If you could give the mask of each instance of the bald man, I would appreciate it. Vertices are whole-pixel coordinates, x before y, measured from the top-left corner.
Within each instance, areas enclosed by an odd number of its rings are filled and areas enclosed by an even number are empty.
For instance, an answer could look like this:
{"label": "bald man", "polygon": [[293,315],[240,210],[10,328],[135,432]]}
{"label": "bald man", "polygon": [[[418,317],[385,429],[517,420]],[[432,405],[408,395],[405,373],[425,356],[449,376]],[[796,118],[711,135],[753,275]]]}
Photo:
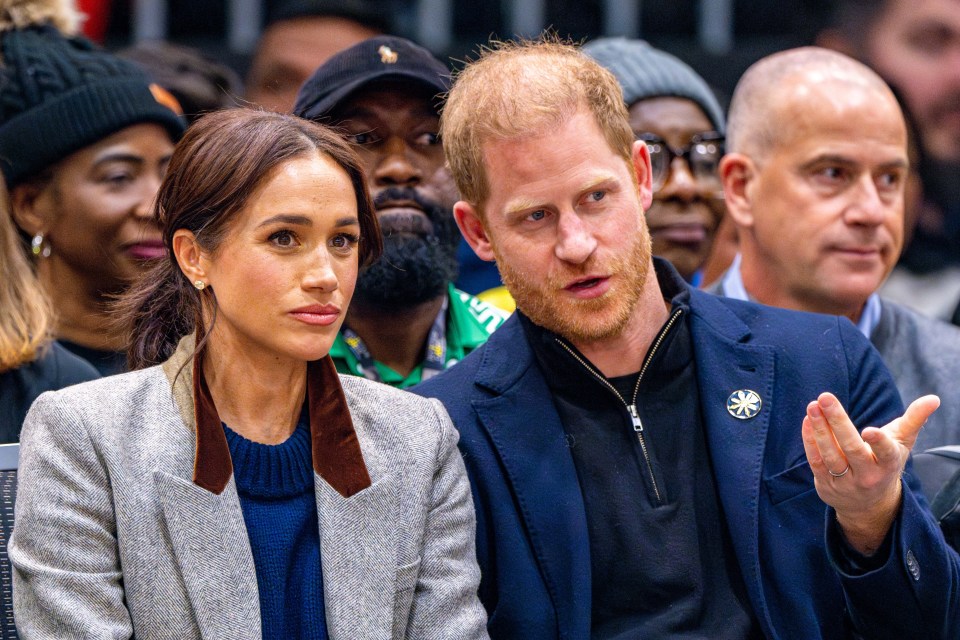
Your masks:
{"label": "bald man", "polygon": [[728,150],[720,165],[727,207],[740,235],[740,254],[715,291],[724,295],[785,308],[846,316],[872,341],[893,374],[902,397],[907,401],[927,393],[938,393],[944,403],[921,432],[914,450],[960,442],[960,398],[955,385],[960,376],[960,330],[880,298],[876,292],[898,260],[903,240],[904,181],[908,171],[905,124],[897,102],[887,85],[869,68],[840,53],[817,48],[804,48],[774,54],[749,68],[735,90],[729,115]]}

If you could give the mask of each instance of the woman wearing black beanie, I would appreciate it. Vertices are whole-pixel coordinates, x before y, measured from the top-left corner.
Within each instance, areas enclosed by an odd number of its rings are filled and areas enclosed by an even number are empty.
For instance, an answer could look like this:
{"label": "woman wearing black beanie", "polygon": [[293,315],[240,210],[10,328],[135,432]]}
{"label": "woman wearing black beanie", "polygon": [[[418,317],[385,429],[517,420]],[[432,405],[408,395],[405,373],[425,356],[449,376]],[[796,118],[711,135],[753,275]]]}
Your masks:
{"label": "woman wearing black beanie", "polygon": [[152,259],[164,255],[159,229],[151,216],[151,206],[174,145],[182,133],[185,124],[174,110],[176,103],[168,93],[150,83],[134,65],[101,51],[83,37],[67,35],[75,26],[72,11],[62,0],[44,1],[1,0],[0,9],[0,166],[9,186],[12,215],[36,264],[38,277],[52,301],[57,315],[56,334],[61,344],[92,363],[103,375],[124,371],[126,337],[122,329],[109,323],[110,303]]}

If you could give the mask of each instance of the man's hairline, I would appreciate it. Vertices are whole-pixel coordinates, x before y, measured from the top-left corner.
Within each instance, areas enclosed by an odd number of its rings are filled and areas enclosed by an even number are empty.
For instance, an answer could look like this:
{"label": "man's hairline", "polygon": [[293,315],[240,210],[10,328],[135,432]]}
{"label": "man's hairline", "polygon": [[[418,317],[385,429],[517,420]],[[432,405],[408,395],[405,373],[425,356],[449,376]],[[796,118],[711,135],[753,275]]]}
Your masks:
{"label": "man's hairline", "polygon": [[[514,142],[529,138],[542,137],[548,133],[552,125],[546,120],[544,125],[537,129],[514,136],[503,136],[490,133],[484,136],[478,136],[475,140],[476,146],[480,149],[481,161],[483,165],[485,182],[487,182],[487,189],[489,193],[489,168],[486,162],[486,147],[491,141],[502,142]],[[568,115],[555,124],[552,128],[560,128],[578,113],[582,112],[590,116],[596,126],[608,148],[617,156],[627,164],[628,172],[631,176],[634,183],[638,185],[637,179],[633,166],[633,147],[632,143],[626,158],[616,149],[611,146],[606,134],[597,119],[596,115],[585,101],[578,100],[574,109],[570,111]],[[490,194],[486,192],[479,202],[473,202],[461,197],[461,200],[467,204],[477,212],[482,220],[484,216],[482,211]],[[627,119],[626,123],[628,129],[632,130]],[[447,160],[446,165],[449,171],[450,166]]]}
{"label": "man's hairline", "polygon": [[[696,133],[714,133],[725,134],[702,105],[696,100],[691,97],[669,94],[646,96],[638,99],[626,106],[628,117],[628,125],[630,118],[630,111],[636,106],[642,103],[660,99],[674,99],[688,102],[693,105],[709,124],[709,129],[696,131]],[[656,135],[663,135],[648,129],[647,131]],[[635,135],[638,132],[634,131]],[[631,131],[633,129],[631,124]]]}
{"label": "man's hairline", "polygon": [[[787,126],[778,128],[773,136],[766,141],[758,139],[764,137],[762,133],[769,130],[765,124],[753,124],[746,130],[752,135],[742,136],[740,149],[728,148],[727,154],[737,154],[748,158],[760,171],[772,155],[793,142],[797,136],[787,138],[782,134],[797,126],[792,119],[783,117],[784,111],[790,106],[801,100],[793,91],[772,90],[768,89],[762,97],[768,100],[761,114],[765,116],[764,121],[788,122]],[[888,100],[888,104],[895,106],[899,112],[906,128],[902,108],[889,86],[883,79],[878,76],[879,85],[869,76],[858,76],[864,82],[858,86],[863,93],[872,92]],[[780,79],[784,84],[792,76],[804,76],[810,69],[797,69]],[[828,83],[837,83],[849,86],[854,83],[848,78],[829,78]],[[757,121],[757,117],[751,117],[746,120]],[[817,91],[822,90],[822,85],[816,85]],[[746,117],[752,115],[745,112]]]}
{"label": "man's hairline", "polygon": [[904,0],[879,0],[880,5],[870,12],[865,23],[859,23],[855,29],[850,21],[851,16],[857,18],[863,17],[863,12],[858,8],[847,10],[844,6],[840,9],[843,13],[839,20],[833,19],[828,27],[837,31],[851,43],[856,59],[864,61],[868,58],[867,49],[871,41],[876,35],[876,28],[892,9],[894,2],[900,2]]}

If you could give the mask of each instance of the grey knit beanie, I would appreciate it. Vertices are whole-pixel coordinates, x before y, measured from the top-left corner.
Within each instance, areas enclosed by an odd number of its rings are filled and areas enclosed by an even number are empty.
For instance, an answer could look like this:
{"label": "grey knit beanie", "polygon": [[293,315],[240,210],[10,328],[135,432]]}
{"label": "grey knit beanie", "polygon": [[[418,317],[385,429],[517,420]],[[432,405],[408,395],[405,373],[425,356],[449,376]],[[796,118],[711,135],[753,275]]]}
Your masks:
{"label": "grey knit beanie", "polygon": [[625,102],[628,106],[640,100],[659,97],[677,97],[690,99],[701,107],[719,133],[723,133],[725,128],[724,112],[707,84],[692,68],[671,54],[654,48],[644,41],[619,38],[605,38],[592,41],[584,45],[583,51],[613,73],[622,87]]}

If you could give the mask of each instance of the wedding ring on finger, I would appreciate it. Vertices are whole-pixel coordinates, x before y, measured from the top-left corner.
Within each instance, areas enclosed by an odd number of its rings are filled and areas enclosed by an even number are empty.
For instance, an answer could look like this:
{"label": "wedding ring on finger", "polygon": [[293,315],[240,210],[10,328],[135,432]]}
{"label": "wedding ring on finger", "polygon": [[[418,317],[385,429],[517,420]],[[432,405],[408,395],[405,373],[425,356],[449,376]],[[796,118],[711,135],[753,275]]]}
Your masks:
{"label": "wedding ring on finger", "polygon": [[827,470],[830,475],[835,478],[839,478],[844,476],[845,475],[849,472],[850,468],[849,463],[844,469],[843,471],[839,473],[835,473],[828,468]]}

